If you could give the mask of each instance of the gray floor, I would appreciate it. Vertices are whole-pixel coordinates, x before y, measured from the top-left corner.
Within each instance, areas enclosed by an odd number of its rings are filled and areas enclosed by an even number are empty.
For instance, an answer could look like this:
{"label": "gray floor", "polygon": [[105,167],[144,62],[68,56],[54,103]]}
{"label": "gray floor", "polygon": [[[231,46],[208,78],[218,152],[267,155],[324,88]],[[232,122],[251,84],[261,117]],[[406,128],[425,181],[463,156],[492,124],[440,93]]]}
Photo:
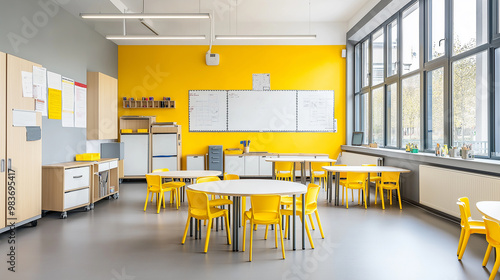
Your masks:
{"label": "gray floor", "polygon": [[58,214],[50,213],[40,221],[37,228],[26,227],[19,229],[16,234],[17,258],[16,273],[7,272],[8,234],[0,234],[0,279],[110,279],[121,280],[144,279],[250,279],[335,279],[488,279],[489,271],[493,265],[493,255],[486,269],[482,268],[481,263],[487,244],[483,236],[472,236],[462,261],[458,261],[456,256],[457,244],[460,231],[458,224],[447,221],[405,203],[401,212],[395,204],[383,211],[379,205],[367,209],[353,205],[348,209],[330,206],[325,202],[324,191],[320,195],[320,213],[326,237],[322,240],[318,229],[312,232],[316,247],[313,251],[307,243],[306,250],[291,251],[291,241],[285,241],[286,260],[281,260],[281,250],[274,249],[273,234],[267,241],[263,240],[263,227],[259,228],[255,236],[253,262],[248,262],[248,251],[234,253],[226,242],[226,232],[212,232],[208,254],[202,254],[205,232],[201,241],[188,237],[185,246],[180,243],[186,219],[187,201],[179,211],[169,207],[156,214],[152,203],[144,213],[145,183],[123,183],[119,200],[105,200],[97,203],[92,212],[70,212],[67,220],[60,220]]}

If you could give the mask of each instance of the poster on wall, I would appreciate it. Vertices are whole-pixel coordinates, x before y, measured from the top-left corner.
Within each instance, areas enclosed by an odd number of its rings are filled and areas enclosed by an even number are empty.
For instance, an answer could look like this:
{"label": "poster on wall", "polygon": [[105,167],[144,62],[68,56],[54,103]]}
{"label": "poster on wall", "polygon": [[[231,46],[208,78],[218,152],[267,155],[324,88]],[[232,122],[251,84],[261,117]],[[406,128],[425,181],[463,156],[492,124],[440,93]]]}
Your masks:
{"label": "poster on wall", "polygon": [[47,70],[47,76],[48,96],[47,101],[45,106],[48,107],[48,119],[61,119],[61,106],[62,92],[61,94],[62,88],[62,76],[56,73],[51,72]]}
{"label": "poster on wall", "polygon": [[87,86],[84,84],[80,84],[82,83],[75,82],[75,87],[74,110],[74,126],[80,128],[86,128],[86,114],[87,100],[86,102],[87,94]]}
{"label": "poster on wall", "polygon": [[47,72],[46,68],[38,67],[33,65],[32,80],[32,97],[35,98],[35,111],[41,112],[43,116],[47,116]]}
{"label": "poster on wall", "polygon": [[74,127],[74,116],[75,94],[75,84],[74,80],[64,77],[62,79],[62,127]]}

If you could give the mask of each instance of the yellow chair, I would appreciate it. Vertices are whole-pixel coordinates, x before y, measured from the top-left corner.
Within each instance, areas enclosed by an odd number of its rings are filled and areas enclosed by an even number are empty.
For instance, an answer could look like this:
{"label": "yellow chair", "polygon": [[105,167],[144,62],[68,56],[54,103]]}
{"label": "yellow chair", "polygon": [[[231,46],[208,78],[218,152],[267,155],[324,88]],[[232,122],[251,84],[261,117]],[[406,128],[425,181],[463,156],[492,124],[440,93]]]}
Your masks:
{"label": "yellow chair", "polygon": [[330,165],[329,163],[325,162],[311,162],[311,183],[313,183],[314,184],[316,179],[320,180],[319,181],[319,185],[321,185],[325,190],[326,192],[327,172],[321,167]]}
{"label": "yellow chair", "polygon": [[485,222],[481,221],[476,221],[471,219],[470,213],[470,209],[467,209],[466,204],[460,200],[457,204],[459,207],[461,219],[461,233],[457,253],[458,259],[461,260],[467,246],[469,238],[471,234],[486,234]]}
{"label": "yellow chair", "polygon": [[500,225],[495,221],[489,219],[483,216],[486,232],[486,238],[488,245],[483,261],[482,266],[485,267],[488,261],[492,248],[495,247],[496,254],[497,256],[492,270],[489,279],[494,280],[497,273],[500,265],[500,257],[498,257],[500,245]]}
{"label": "yellow chair", "polygon": [[[164,182],[161,184],[165,187],[167,187],[176,188],[175,192],[171,193],[170,202],[171,204],[173,203],[175,197],[176,204],[176,208],[177,210],[180,206],[180,188],[184,187],[185,186],[185,182],[176,182],[172,180],[171,182]],[[159,169],[155,169],[152,171],[153,173],[162,172],[167,172],[170,170],[167,168],[163,168]],[[153,199],[153,197],[151,197],[151,202]]]}
{"label": "yellow chair", "polygon": [[227,234],[227,241],[229,245],[231,244],[229,223],[228,214],[228,210],[224,209],[220,209],[215,207],[211,207],[209,203],[208,197],[206,193],[191,190],[187,190],[187,194],[189,207],[188,212],[188,216],[184,233],[181,244],[184,244],[187,234],[191,218],[202,220],[209,220],[207,230],[204,251],[206,253],[208,249],[211,228],[213,219],[220,217],[224,217],[226,226]]}
{"label": "yellow chair", "polygon": [[290,162],[275,162],[275,176],[276,180],[293,181],[293,167],[294,163]]}
{"label": "yellow chair", "polygon": [[[343,187],[342,188],[342,205],[344,205],[344,192],[347,175],[347,172],[339,172],[339,186]],[[352,203],[353,201],[354,203],[354,197],[353,190],[351,190]],[[342,164],[335,164],[335,166],[346,166],[348,165]],[[359,198],[359,193],[358,195],[358,200]]]}
{"label": "yellow chair", "polygon": [[[345,185],[345,188],[354,190],[355,189],[359,190],[363,192],[365,210],[367,207],[366,196],[366,192],[367,188],[366,187],[367,173],[366,173],[347,172],[347,177]],[[346,189],[346,198],[345,196],[346,202],[346,208],[348,208],[348,193]],[[359,198],[358,200],[358,206],[360,203]]]}
{"label": "yellow chair", "polygon": [[246,221],[250,220],[250,240],[249,261],[252,261],[253,235],[253,226],[259,224],[266,225],[266,229],[270,225],[275,225],[275,248],[278,248],[278,243],[277,232],[280,231],[281,246],[283,259],[285,259],[285,253],[283,241],[283,235],[280,224],[281,224],[281,216],[280,203],[281,199],[279,195],[255,195],[251,197],[251,209],[245,212],[243,224],[243,238],[242,251],[245,251],[246,231]]}
{"label": "yellow chair", "polygon": [[[224,180],[238,180],[240,179],[239,175],[233,174],[224,173]],[[243,215],[246,210],[246,197],[242,196],[241,198],[242,202],[242,211],[241,215],[243,216]]]}
{"label": "yellow chair", "polygon": [[[219,206],[233,204],[233,202],[229,199],[226,197],[217,199],[216,200],[215,195],[211,195],[212,198],[209,202],[209,203],[211,207],[215,206]],[[208,176],[206,177],[201,177],[197,178],[196,183],[202,183],[209,182],[220,181],[220,178],[216,176]]]}
{"label": "yellow chair", "polygon": [[165,205],[164,192],[169,192],[176,191],[176,189],[172,187],[167,187],[163,186],[161,176],[157,175],[146,175],[147,187],[147,195],[144,208],[144,211],[146,211],[150,193],[151,193],[153,197],[155,193],[157,196],[156,203],[157,201],[157,213],[159,213],[161,204],[162,200],[163,202],[163,206],[165,209]]}
{"label": "yellow chair", "polygon": [[[383,190],[387,190],[390,194],[389,197],[390,201],[390,205],[392,205],[392,192],[393,190],[397,190],[399,205],[399,207],[402,211],[402,207],[400,193],[400,186],[399,182],[400,174],[399,172],[382,172],[381,180],[379,181],[378,188],[380,191],[380,195],[382,203],[382,208],[385,209],[383,193]],[[376,205],[377,197],[377,191],[375,194],[375,203]]]}
{"label": "yellow chair", "polygon": [[[312,224],[312,214],[315,213],[318,225],[322,238],[324,238],[324,234],[317,209],[317,201],[319,193],[320,187],[317,185],[312,183],[308,185],[307,193],[305,195],[305,212],[304,214],[309,216]],[[301,202],[297,203],[296,210],[296,215],[300,217],[301,222],[305,222],[305,228],[312,248],[314,249],[314,245],[307,222],[308,221],[302,221],[302,206]],[[282,214],[288,216],[293,216],[293,209],[289,208],[281,211]],[[285,239],[287,236],[289,224],[287,218],[286,222],[285,233]]]}
{"label": "yellow chair", "polygon": [[[377,173],[372,172],[371,174],[370,172],[370,182],[375,183],[375,190],[377,194],[377,191],[378,185],[381,179],[381,176],[377,175],[379,174]],[[378,166],[375,164],[362,164],[362,166],[368,166],[366,167],[374,166]],[[369,184],[368,182],[367,188],[369,191]],[[376,201],[375,202],[376,204]]]}

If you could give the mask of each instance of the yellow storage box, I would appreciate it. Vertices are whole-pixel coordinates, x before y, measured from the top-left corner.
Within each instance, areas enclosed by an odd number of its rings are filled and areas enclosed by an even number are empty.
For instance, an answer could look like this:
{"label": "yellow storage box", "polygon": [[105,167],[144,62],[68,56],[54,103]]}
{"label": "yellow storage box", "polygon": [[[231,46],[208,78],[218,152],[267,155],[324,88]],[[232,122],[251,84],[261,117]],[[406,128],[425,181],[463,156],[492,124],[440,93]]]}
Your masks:
{"label": "yellow storage box", "polygon": [[85,153],[83,154],[77,154],[75,157],[76,161],[95,161],[100,159],[100,153]]}
{"label": "yellow storage box", "polygon": [[148,129],[137,129],[137,133],[149,133]]}
{"label": "yellow storage box", "polygon": [[132,129],[121,129],[121,133],[132,133]]}

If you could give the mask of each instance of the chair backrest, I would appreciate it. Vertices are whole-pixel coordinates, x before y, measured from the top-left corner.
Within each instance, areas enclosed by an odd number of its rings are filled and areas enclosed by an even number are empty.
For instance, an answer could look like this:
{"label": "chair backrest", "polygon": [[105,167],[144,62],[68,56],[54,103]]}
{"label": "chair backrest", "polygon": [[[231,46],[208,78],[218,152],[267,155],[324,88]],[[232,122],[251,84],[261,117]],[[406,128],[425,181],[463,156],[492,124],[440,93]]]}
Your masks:
{"label": "chair backrest", "polygon": [[354,184],[352,183],[361,184],[365,184],[367,179],[367,173],[350,172],[346,172],[347,174],[347,184]]}
{"label": "chair backrest", "polygon": [[280,211],[281,200],[281,196],[277,195],[252,195],[251,198],[251,205],[252,217],[256,220],[267,220],[265,221],[274,220],[279,220],[281,214]]}
{"label": "chair backrest", "polygon": [[157,175],[147,175],[146,173],[146,177],[147,185],[148,189],[152,189],[156,188],[160,189],[162,184],[161,176]]}
{"label": "chair backrest", "polygon": [[236,180],[240,179],[239,176],[239,175],[234,174],[230,174],[224,173],[224,180]]}
{"label": "chair backrest", "polygon": [[293,163],[291,162],[275,162],[275,170],[276,174],[281,173],[289,172],[291,174],[293,170]]}
{"label": "chair backrest", "polygon": [[216,181],[220,181],[220,178],[216,176],[209,176],[205,177],[201,177],[197,178],[196,182],[198,183],[211,182]]}
{"label": "chair backrest", "polygon": [[396,185],[399,185],[400,172],[382,172],[381,181],[382,184],[392,183]]}
{"label": "chair backrest", "polygon": [[465,228],[470,228],[469,221],[465,208],[465,204],[462,202],[457,202],[458,207],[459,206],[461,221],[461,226]]}
{"label": "chair backrest", "polygon": [[208,214],[209,208],[208,197],[206,193],[187,189],[187,191],[186,189],[188,201],[189,209],[190,212],[199,216],[209,215]]}
{"label": "chair backrest", "polygon": [[460,203],[461,202],[465,204],[466,217],[467,216],[470,220],[471,216],[470,207],[469,198],[467,197],[462,197],[458,199]]}
{"label": "chair backrest", "polygon": [[317,201],[319,193],[320,187],[316,184],[311,183],[311,184],[308,185],[307,193],[305,195],[305,203],[306,209],[308,209],[313,210],[317,208]]}
{"label": "chair backrest", "polygon": [[492,220],[485,217],[483,217],[484,223],[485,223],[486,233],[486,241],[492,245],[499,246],[500,244],[500,226],[498,222]]}
{"label": "chair backrest", "polygon": [[[341,172],[339,173],[340,179],[346,179],[347,177],[347,172]],[[345,164],[335,164],[335,166],[348,166]]]}
{"label": "chair backrest", "polygon": [[158,169],[154,169],[152,172],[154,173],[159,172],[167,172],[170,170],[167,168],[162,168]]}
{"label": "chair backrest", "polygon": [[326,171],[321,167],[325,166],[329,166],[331,164],[327,162],[311,162],[311,168],[313,172]]}
{"label": "chair backrest", "polygon": [[[371,166],[378,166],[375,164],[362,164],[362,166],[368,166],[366,167]],[[376,173],[372,173],[374,172],[370,173],[370,177],[375,177],[379,175]]]}

